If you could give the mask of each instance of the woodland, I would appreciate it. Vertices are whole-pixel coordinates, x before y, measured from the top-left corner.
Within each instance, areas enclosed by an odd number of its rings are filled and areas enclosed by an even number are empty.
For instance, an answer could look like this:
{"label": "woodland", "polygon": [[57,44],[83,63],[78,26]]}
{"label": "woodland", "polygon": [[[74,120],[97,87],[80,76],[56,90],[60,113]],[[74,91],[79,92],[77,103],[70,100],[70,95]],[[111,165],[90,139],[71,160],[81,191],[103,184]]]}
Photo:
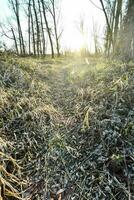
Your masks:
{"label": "woodland", "polygon": [[[134,194],[134,78],[134,0],[89,0],[91,4],[102,12],[105,20],[105,24],[103,38],[103,44],[100,48],[97,31],[94,27],[93,37],[94,52],[91,52],[86,42],[77,51],[61,48],[61,40],[64,30],[60,25],[60,5],[62,0],[7,0],[12,16],[5,22],[0,21],[0,200],[118,200],[134,200]],[[84,38],[84,21],[82,18],[78,25],[79,31]],[[24,33],[24,23],[22,23],[22,13],[27,29]],[[10,40],[13,46],[9,48],[8,40]]]}

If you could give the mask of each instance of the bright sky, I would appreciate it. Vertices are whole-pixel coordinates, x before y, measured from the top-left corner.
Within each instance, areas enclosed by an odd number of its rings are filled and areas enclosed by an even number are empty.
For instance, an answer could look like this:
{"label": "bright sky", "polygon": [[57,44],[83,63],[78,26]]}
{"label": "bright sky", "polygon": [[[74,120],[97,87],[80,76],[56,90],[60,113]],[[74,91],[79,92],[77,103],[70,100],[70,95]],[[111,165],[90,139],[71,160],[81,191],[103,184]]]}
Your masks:
{"label": "bright sky", "polygon": [[[103,39],[102,41],[104,30],[105,24],[105,20],[103,12],[94,6],[90,1],[91,0],[62,0],[61,9],[62,20],[63,28],[63,33],[62,37],[61,42],[62,49],[68,49],[77,50],[83,46],[84,42],[87,42],[88,44],[89,49],[93,51],[94,47],[93,40],[93,21],[97,30],[98,34],[100,43],[102,43]],[[7,0],[0,0],[0,21],[4,21],[7,15],[8,16],[9,15],[9,11],[8,7]],[[80,19],[84,19],[85,23],[84,27],[85,37],[84,39],[78,28],[80,21]],[[91,1],[99,7],[101,7],[99,0],[93,0]]]}
{"label": "bright sky", "polygon": [[[100,43],[102,43],[102,41],[105,25],[105,18],[103,12],[97,8],[88,0],[62,0],[62,12],[64,28],[63,38],[62,42],[64,47],[66,48],[75,49],[79,49],[82,45],[84,41],[83,42],[83,38],[78,29],[79,23],[81,18],[83,18],[85,22],[85,28],[86,38],[88,45],[89,49],[92,50],[94,49],[93,40],[93,21],[97,29]],[[93,0],[91,1],[95,3],[94,4],[101,8],[101,6],[99,2],[99,0]]]}

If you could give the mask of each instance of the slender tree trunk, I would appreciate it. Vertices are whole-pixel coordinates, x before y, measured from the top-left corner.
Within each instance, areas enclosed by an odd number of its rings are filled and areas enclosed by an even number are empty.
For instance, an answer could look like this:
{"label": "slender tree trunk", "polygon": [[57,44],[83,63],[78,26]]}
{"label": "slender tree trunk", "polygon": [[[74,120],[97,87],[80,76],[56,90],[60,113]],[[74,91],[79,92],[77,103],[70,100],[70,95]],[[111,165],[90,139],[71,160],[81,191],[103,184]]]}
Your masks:
{"label": "slender tree trunk", "polygon": [[17,42],[15,34],[13,28],[11,28],[12,33],[14,40],[16,51],[17,55],[19,55],[18,45]]}
{"label": "slender tree trunk", "polygon": [[37,36],[36,40],[38,41],[36,41],[37,47],[37,54],[39,57],[40,51],[40,31],[39,27],[38,18],[36,10],[35,0],[33,0],[33,8],[35,16],[36,26],[36,32]]}
{"label": "slender tree trunk", "polygon": [[108,44],[110,41],[110,45],[108,45],[106,47],[107,49],[106,50],[109,57],[111,45],[112,44],[113,46],[113,37],[111,28],[108,17],[107,13],[105,9],[105,7],[103,1],[104,0],[100,0],[101,5],[104,13],[107,25],[107,30],[108,28],[107,34],[106,38],[107,36],[107,42],[106,43]]}
{"label": "slender tree trunk", "polygon": [[49,38],[51,49],[51,53],[53,59],[54,57],[54,52],[53,43],[50,30],[47,19],[46,14],[46,12],[44,2],[45,1],[41,0],[43,11],[44,18],[47,31]]}
{"label": "slender tree trunk", "polygon": [[32,38],[33,42],[32,40],[33,44],[33,51],[35,57],[36,55],[36,50],[35,37],[34,26],[33,15],[31,11],[31,22],[32,34]]}
{"label": "slender tree trunk", "polygon": [[31,53],[31,0],[29,0],[28,5],[28,46],[29,56]]}
{"label": "slender tree trunk", "polygon": [[20,51],[21,54],[25,54],[25,48],[23,36],[20,22],[19,11],[19,4],[18,0],[12,1],[14,0],[10,0],[9,2],[11,5],[13,9],[14,13],[16,17],[17,24],[18,30],[19,39]]}
{"label": "slender tree trunk", "polygon": [[59,44],[59,40],[57,30],[56,16],[55,9],[55,0],[52,0],[52,4],[53,14],[54,28],[55,33],[56,45],[57,52],[58,58],[60,55],[60,51]]}
{"label": "slender tree trunk", "polygon": [[46,51],[45,53],[46,49],[46,44],[44,32],[43,23],[42,15],[41,8],[40,0],[38,0],[39,11],[40,15],[41,28],[42,38],[42,49],[44,57],[46,53]]}
{"label": "slender tree trunk", "polygon": [[19,5],[18,0],[15,0],[16,7],[16,11],[15,14],[16,12],[16,16],[18,27],[19,36],[21,47],[21,52],[24,56],[25,54],[25,48],[23,36],[20,22],[19,11]]}

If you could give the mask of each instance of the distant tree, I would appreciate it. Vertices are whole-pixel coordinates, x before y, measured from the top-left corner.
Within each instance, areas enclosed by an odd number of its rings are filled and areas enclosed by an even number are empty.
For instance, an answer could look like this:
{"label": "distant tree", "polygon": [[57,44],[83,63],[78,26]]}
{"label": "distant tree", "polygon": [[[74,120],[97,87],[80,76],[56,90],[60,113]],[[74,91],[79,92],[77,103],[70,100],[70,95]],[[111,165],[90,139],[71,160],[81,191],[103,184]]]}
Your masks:
{"label": "distant tree", "polygon": [[38,1],[39,12],[40,18],[40,24],[41,30],[40,30],[42,38],[42,53],[45,57],[46,51],[46,45],[45,36],[44,32],[45,32],[43,23],[43,19],[41,5],[41,1],[39,0]]}
{"label": "distant tree", "polygon": [[36,29],[36,39],[37,53],[38,57],[40,54],[40,31],[38,17],[37,13],[37,9],[36,5],[35,0],[32,0],[32,4],[35,17]]}
{"label": "distant tree", "polygon": [[[8,25],[7,23],[5,27],[5,24],[0,23],[0,27],[1,31],[3,37],[4,36],[9,39],[13,41],[14,43],[15,48],[16,50],[16,54],[19,55],[19,51],[18,46],[17,39],[14,28],[13,27],[11,24],[11,23],[8,22]],[[6,27],[7,25],[8,27],[9,28]]]}
{"label": "distant tree", "polygon": [[35,34],[34,25],[33,14],[31,10],[31,23],[32,35],[33,49],[34,56],[36,56],[36,45]]}
{"label": "distant tree", "polygon": [[21,54],[25,55],[26,51],[25,50],[24,38],[23,37],[21,25],[20,20],[20,14],[19,13],[20,9],[20,5],[18,0],[8,0],[9,4],[10,4],[16,18],[16,20],[18,31],[19,40],[20,54],[23,55]]}
{"label": "distant tree", "polygon": [[[47,9],[50,13],[52,17],[54,29],[54,32],[56,44],[57,54],[59,58],[60,54],[60,47],[59,42],[60,34],[58,34],[58,21],[57,17],[60,17],[59,16],[60,12],[59,6],[59,1],[51,0],[47,2]],[[59,11],[58,16],[57,15],[56,11],[58,11],[58,13]],[[58,5],[58,9],[56,8]]]}
{"label": "distant tree", "polygon": [[[59,4],[57,4],[57,1],[60,2],[60,0],[8,0],[9,5],[12,11],[11,18],[14,21],[10,25],[7,23],[8,29],[8,33],[6,30],[7,28],[1,28],[3,35],[9,38],[14,41],[14,44],[16,51],[17,54],[24,55],[28,52],[29,55],[34,54],[35,56],[38,55],[46,55],[46,51],[49,51],[46,46],[46,37],[48,36],[51,51],[52,59],[54,56],[54,49],[56,45],[57,55],[60,56],[60,44],[59,42],[62,31],[60,33],[58,29],[59,11]],[[24,25],[23,27],[21,19],[23,22],[27,22],[27,28],[26,30]],[[24,32],[26,33],[24,38]]]}
{"label": "distant tree", "polygon": [[27,36],[28,50],[28,54],[31,55],[33,53],[36,57],[36,34],[35,27],[33,27],[37,25],[34,22],[34,14],[32,0],[23,0],[24,5],[23,9],[25,14],[25,16],[27,23],[27,31],[28,35]]}
{"label": "distant tree", "polygon": [[41,0],[42,8],[43,9],[43,13],[45,24],[49,39],[51,48],[51,54],[53,59],[54,57],[54,50],[52,38],[51,29],[49,26],[49,23],[48,23],[46,11],[48,9],[45,7],[45,3],[44,0]]}
{"label": "distant tree", "polygon": [[106,39],[106,44],[105,48],[106,46],[105,51],[108,56],[110,53],[111,46],[113,42],[113,35],[110,23],[110,19],[109,19],[107,11],[105,7],[104,1],[102,0],[100,0],[100,1],[102,8],[103,11],[105,16],[107,26]]}
{"label": "distant tree", "polygon": [[84,54],[90,53],[87,51],[89,51],[88,49],[87,36],[87,30],[85,24],[85,16],[83,15],[81,15],[76,24],[78,30],[82,38],[83,42],[81,49],[81,53]]}
{"label": "distant tree", "polygon": [[101,5],[105,16],[106,22],[106,36],[105,51],[107,55],[114,54],[115,54],[117,50],[118,44],[119,41],[117,40],[118,38],[121,26],[122,18],[122,14],[123,0],[100,0]]}
{"label": "distant tree", "polygon": [[98,38],[99,32],[99,28],[97,24],[97,23],[94,22],[94,19],[93,21],[93,34],[94,44],[95,54],[101,53],[100,52],[100,47]]}
{"label": "distant tree", "polygon": [[19,55],[19,53],[17,41],[15,33],[13,28],[11,26],[11,31],[13,36],[15,47],[17,55]]}
{"label": "distant tree", "polygon": [[28,0],[28,42],[29,56],[31,53],[31,0]]}

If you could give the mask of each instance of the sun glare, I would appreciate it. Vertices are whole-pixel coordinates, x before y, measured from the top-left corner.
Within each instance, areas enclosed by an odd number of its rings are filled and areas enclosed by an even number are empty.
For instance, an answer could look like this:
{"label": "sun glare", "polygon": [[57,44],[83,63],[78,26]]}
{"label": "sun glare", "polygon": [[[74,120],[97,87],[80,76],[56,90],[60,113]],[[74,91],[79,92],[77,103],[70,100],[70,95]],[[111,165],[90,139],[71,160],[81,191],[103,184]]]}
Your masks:
{"label": "sun glare", "polygon": [[[64,40],[66,41],[63,41],[63,46],[64,44],[67,48],[68,49],[72,50],[73,52],[73,50],[76,51],[82,49],[84,45],[84,39],[77,31],[73,30],[72,31],[70,34],[69,32],[64,35]],[[67,43],[68,40],[68,45]]]}
{"label": "sun glare", "polygon": [[[61,41],[63,49],[67,50],[78,51],[82,48],[84,47],[85,43],[87,43],[90,48],[91,52],[93,50],[94,46],[92,40],[93,42],[93,21],[98,23],[96,24],[101,26],[100,32],[102,32],[104,25],[105,20],[102,12],[97,10],[97,16],[96,13],[96,8],[91,4],[90,4],[89,0],[62,0],[61,10],[62,14],[63,28],[64,29],[62,37],[62,41]],[[84,21],[86,29],[85,31],[87,35],[86,36],[86,37],[81,34],[79,28],[78,28],[80,21],[81,17]],[[95,0],[96,4],[99,2]],[[101,33],[100,36],[101,38]]]}
{"label": "sun glare", "polygon": [[64,31],[63,38],[62,42],[64,47],[65,48],[76,51],[80,49],[84,46],[84,39],[80,32],[79,31],[77,27],[78,25],[78,19],[80,16],[80,14],[82,11],[83,10],[82,5],[80,1],[77,1],[77,5],[75,0],[74,1],[68,0],[63,0],[62,5],[62,10],[64,25]]}

